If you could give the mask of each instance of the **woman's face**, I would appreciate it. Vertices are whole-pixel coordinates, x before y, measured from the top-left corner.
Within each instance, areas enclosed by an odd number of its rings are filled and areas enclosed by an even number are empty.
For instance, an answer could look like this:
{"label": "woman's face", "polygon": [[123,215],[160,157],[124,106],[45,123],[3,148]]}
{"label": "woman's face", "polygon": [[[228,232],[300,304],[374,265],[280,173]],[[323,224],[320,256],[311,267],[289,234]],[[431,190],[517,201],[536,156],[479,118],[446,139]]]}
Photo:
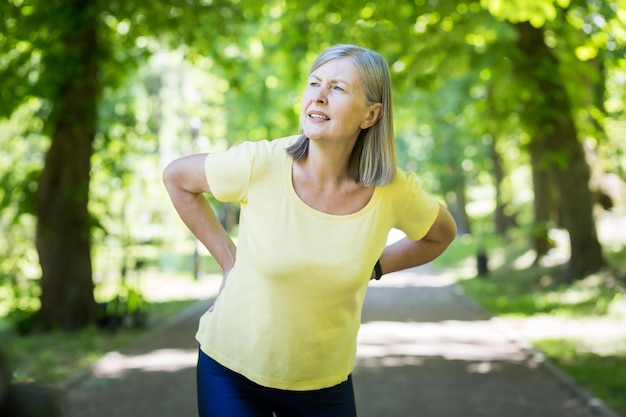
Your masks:
{"label": "woman's face", "polygon": [[369,127],[375,123],[379,117],[381,104],[367,105],[366,97],[359,72],[357,68],[350,58],[338,58],[327,62],[312,72],[309,77],[307,86],[303,94],[302,103],[302,126],[303,132],[310,140],[331,140],[335,141],[350,140],[356,141],[361,130]]}

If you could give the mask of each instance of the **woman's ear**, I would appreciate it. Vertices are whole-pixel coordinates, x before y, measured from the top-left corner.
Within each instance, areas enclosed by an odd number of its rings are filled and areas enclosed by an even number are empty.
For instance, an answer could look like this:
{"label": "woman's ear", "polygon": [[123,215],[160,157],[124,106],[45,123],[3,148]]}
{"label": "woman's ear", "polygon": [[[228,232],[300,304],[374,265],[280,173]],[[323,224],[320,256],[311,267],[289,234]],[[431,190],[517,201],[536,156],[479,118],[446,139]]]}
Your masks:
{"label": "woman's ear", "polygon": [[366,117],[361,124],[361,129],[366,129],[374,125],[380,119],[382,112],[382,103],[375,103],[369,107],[368,113]]}

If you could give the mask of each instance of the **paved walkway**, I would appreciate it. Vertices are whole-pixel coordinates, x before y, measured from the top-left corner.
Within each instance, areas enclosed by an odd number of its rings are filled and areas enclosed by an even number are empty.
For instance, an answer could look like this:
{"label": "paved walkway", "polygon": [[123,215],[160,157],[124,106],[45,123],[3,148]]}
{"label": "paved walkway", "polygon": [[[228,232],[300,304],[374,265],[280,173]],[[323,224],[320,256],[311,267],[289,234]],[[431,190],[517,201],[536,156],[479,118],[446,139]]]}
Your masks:
{"label": "paved walkway", "polygon": [[[449,278],[431,273],[427,266],[385,276],[383,280],[373,283],[367,295],[360,334],[357,364],[354,373],[355,393],[360,417],[616,417],[613,413],[581,391],[556,369],[530,350],[498,320],[489,317],[458,291]],[[67,417],[73,417],[196,417],[194,370],[197,348],[194,338],[198,317],[208,304],[196,305],[173,324],[157,329],[122,352],[108,354],[83,378],[74,381],[67,395]]]}

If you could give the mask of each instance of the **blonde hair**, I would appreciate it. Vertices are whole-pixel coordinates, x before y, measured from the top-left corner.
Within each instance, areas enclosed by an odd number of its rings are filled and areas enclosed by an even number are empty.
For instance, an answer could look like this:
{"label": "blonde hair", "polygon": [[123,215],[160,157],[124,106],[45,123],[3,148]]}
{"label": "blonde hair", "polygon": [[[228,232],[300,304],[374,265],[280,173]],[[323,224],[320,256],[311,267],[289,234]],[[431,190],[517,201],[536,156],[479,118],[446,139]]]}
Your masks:
{"label": "blonde hair", "polygon": [[[389,68],[384,58],[378,53],[359,46],[346,44],[340,44],[331,47],[322,52],[314,62],[310,70],[309,74],[331,60],[346,57],[350,57],[359,71],[364,88],[368,106],[377,103],[382,103],[380,119],[372,126],[361,131],[351,155],[349,168],[351,177],[358,183],[367,186],[382,186],[390,184],[393,180],[396,170],[396,162],[391,83]],[[294,144],[287,148],[287,152],[295,159],[303,159],[308,153],[309,140],[303,133]]]}

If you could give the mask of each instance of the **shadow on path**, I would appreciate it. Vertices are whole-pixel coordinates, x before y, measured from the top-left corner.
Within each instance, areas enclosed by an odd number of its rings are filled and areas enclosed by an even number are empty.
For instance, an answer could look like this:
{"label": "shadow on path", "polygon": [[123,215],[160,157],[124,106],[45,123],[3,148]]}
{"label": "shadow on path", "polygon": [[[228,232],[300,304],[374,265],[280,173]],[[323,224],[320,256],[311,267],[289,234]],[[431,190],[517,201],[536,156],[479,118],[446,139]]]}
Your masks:
{"label": "shadow on path", "polygon": [[374,283],[368,292],[363,312],[354,379],[359,417],[491,417],[590,417],[595,415],[584,403],[496,326],[491,318],[457,290],[451,278],[433,273],[429,267],[422,267],[403,272],[387,275],[381,281]]}
{"label": "shadow on path", "polygon": [[[585,403],[501,330],[494,321],[458,291],[450,278],[434,274],[427,266],[399,273],[386,275],[381,281],[373,282],[366,298],[354,375],[355,393],[360,417],[597,417]],[[199,316],[211,303],[207,302],[197,306],[174,324],[152,332],[120,353],[111,353],[102,358],[84,378],[75,380],[67,393],[67,417],[176,417],[197,416],[195,394],[195,367],[197,356],[197,345],[194,339]]]}
{"label": "shadow on path", "polygon": [[197,415],[195,369],[198,351],[197,343],[194,338],[199,317],[212,303],[208,302],[196,305],[172,325],[165,326],[150,332],[144,337],[121,352],[111,352],[98,361],[86,376],[69,389],[66,400],[66,417],[182,417]]}

